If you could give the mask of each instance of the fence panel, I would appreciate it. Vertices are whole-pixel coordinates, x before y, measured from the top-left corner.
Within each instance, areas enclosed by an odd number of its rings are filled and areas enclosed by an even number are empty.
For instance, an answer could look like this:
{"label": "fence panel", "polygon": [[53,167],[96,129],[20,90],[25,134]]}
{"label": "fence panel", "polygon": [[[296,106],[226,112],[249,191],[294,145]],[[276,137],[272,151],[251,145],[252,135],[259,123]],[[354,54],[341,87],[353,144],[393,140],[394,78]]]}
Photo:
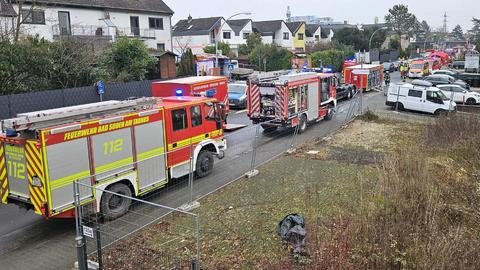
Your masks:
{"label": "fence panel", "polygon": [[90,103],[99,102],[100,100],[99,96],[97,93],[96,88],[92,86],[87,86],[89,87],[84,87],[65,89],[61,90],[65,98],[65,106],[72,106]]}
{"label": "fence panel", "polygon": [[55,108],[59,108],[64,106],[64,98],[62,94],[57,90],[48,91],[36,92],[14,95],[10,95],[10,112],[12,117],[20,113],[30,112],[49,109]]}
{"label": "fence panel", "polygon": [[10,114],[10,107],[9,100],[9,96],[0,96],[0,119],[2,119],[9,118]]}

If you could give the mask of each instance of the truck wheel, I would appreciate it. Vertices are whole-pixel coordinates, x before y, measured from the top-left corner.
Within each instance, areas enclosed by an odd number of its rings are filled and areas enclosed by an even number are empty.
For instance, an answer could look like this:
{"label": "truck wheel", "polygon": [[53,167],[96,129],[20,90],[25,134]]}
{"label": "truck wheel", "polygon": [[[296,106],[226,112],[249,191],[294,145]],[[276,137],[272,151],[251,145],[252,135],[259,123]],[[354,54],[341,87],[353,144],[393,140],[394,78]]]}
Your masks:
{"label": "truck wheel", "polygon": [[398,105],[394,105],[394,109],[393,107],[394,110],[397,106],[399,111],[403,111],[404,109],[404,107],[402,103],[398,102]]}
{"label": "truck wheel", "polygon": [[348,100],[352,98],[352,91],[353,90],[349,89],[348,90],[347,98]]}
{"label": "truck wheel", "polygon": [[466,104],[469,105],[475,105],[476,104],[476,100],[472,98],[470,98],[466,100]]}
{"label": "truck wheel", "polygon": [[[114,220],[126,214],[130,207],[131,203],[131,199],[123,197],[110,193],[103,193],[101,200],[101,212],[103,215],[104,219],[109,220]],[[117,183],[107,188],[108,191],[126,196],[127,197],[131,197],[132,195],[130,188],[126,185],[122,183]]]}
{"label": "truck wheel", "polygon": [[202,150],[204,151],[201,151],[197,158],[196,167],[196,175],[198,178],[202,178],[208,176],[212,171],[214,163],[214,160],[212,152],[206,150]]}
{"label": "truck wheel", "polygon": [[301,115],[300,120],[298,132],[298,133],[302,134],[301,133],[305,132],[305,131],[307,128],[307,118],[305,114],[302,114],[302,117]]}

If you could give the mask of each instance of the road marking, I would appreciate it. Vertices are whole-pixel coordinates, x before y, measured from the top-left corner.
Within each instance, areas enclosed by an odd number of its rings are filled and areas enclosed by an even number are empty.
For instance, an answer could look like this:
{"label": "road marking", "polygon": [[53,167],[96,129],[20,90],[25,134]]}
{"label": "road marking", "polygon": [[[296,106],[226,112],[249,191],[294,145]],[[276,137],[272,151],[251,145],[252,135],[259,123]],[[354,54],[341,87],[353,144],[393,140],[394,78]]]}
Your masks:
{"label": "road marking", "polygon": [[239,114],[246,112],[247,110],[248,109],[243,109],[245,110],[241,110],[234,113]]}

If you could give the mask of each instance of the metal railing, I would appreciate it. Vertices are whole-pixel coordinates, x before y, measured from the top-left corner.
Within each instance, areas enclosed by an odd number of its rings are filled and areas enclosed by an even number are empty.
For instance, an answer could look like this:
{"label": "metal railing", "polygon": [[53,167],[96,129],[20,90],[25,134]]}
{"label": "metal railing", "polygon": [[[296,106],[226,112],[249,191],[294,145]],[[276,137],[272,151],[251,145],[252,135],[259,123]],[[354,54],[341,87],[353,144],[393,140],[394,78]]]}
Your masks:
{"label": "metal railing", "polygon": [[122,36],[142,38],[152,39],[156,38],[156,30],[147,28],[123,27],[111,27],[91,25],[73,25],[69,27],[64,27],[57,24],[52,26],[52,31],[54,36],[78,36],[101,37],[107,37],[111,38],[113,34],[114,37]]}

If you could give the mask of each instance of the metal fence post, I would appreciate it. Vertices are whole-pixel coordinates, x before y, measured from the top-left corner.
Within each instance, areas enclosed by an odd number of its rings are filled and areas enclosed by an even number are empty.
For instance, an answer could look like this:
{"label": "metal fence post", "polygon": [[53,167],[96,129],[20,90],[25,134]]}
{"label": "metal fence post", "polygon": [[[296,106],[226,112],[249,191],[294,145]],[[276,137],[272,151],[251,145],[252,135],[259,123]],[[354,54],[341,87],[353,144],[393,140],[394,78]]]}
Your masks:
{"label": "metal fence post", "polygon": [[193,200],[193,173],[194,169],[193,162],[193,154],[194,156],[193,149],[193,145],[191,142],[189,150],[190,148],[189,163],[189,180],[188,178],[189,185],[189,199],[188,203],[191,204],[192,204]]}
{"label": "metal fence post", "polygon": [[75,242],[77,254],[78,268],[80,270],[88,270],[86,251],[86,247],[82,230],[82,225],[81,223],[82,215],[80,207],[80,193],[79,188],[78,181],[75,181],[73,187],[74,200],[75,208],[76,232]]}
{"label": "metal fence post", "polygon": [[289,150],[288,148],[287,153],[291,153],[295,152],[295,148],[294,143],[295,145],[295,139],[298,135],[299,131],[300,123],[295,127],[294,133],[292,137],[292,140],[290,141]]}
{"label": "metal fence post", "polygon": [[196,244],[195,242],[196,248],[196,258],[195,256],[194,261],[192,264],[192,269],[195,270],[199,270],[200,268],[200,260],[201,262],[200,253],[200,233],[199,220],[199,216],[197,215],[195,215],[195,232]]}
{"label": "metal fence post", "polygon": [[256,154],[257,142],[257,138],[258,140],[260,126],[257,126],[255,133],[255,136],[252,145],[252,156],[250,170],[244,175],[248,178],[251,178],[257,175],[258,175],[259,171],[255,169]]}
{"label": "metal fence post", "polygon": [[179,207],[180,210],[186,211],[190,211],[200,206],[200,204],[198,201],[194,201],[193,196],[193,190],[194,170],[194,148],[193,143],[190,143],[190,148],[189,146],[190,151],[189,158],[189,164],[188,185],[188,202]]}
{"label": "metal fence post", "polygon": [[96,227],[95,226],[96,234],[95,236],[96,240],[97,255],[98,265],[98,270],[102,270],[104,269],[103,262],[102,245],[101,242],[101,238],[100,225],[99,224],[100,220],[98,215],[98,211],[96,211],[96,219],[95,217]]}

